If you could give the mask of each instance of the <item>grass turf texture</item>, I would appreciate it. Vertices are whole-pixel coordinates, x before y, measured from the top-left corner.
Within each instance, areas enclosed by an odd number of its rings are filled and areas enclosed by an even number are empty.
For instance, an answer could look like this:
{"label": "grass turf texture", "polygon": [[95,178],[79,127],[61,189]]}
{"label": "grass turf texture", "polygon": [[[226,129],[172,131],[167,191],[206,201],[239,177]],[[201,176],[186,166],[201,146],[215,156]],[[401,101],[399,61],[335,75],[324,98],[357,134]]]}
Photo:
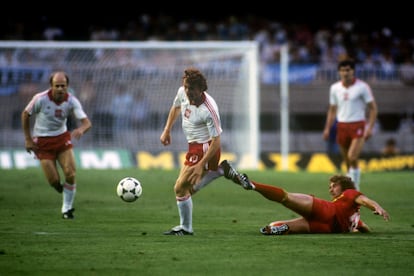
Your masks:
{"label": "grass turf texture", "polygon": [[[388,210],[392,220],[387,222],[363,208],[362,217],[375,232],[368,234],[352,234],[265,236],[259,234],[259,228],[274,220],[292,218],[298,216],[281,205],[267,200],[254,191],[247,191],[223,178],[218,179],[193,197],[194,209],[193,216],[194,236],[165,236],[161,233],[178,224],[179,219],[172,186],[179,171],[100,170],[79,170],[77,174],[78,184],[75,207],[75,220],[62,220],[60,212],[61,196],[48,186],[40,169],[2,170],[0,185],[0,275],[219,275],[410,275],[414,270],[414,232],[413,199],[414,191],[413,172],[367,173],[362,174],[362,190]],[[267,171],[247,171],[250,177],[259,181],[276,184],[292,192],[302,192],[328,199],[328,174],[290,173]],[[123,202],[116,194],[116,186],[119,180],[126,176],[133,176],[140,180],[143,186],[143,196],[134,203]]]}

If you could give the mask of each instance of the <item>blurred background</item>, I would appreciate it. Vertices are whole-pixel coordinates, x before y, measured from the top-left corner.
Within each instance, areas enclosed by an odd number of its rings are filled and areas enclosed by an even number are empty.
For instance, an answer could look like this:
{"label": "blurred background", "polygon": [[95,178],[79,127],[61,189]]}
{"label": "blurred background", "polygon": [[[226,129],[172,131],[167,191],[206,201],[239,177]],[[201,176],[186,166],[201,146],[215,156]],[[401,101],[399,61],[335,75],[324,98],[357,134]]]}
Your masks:
{"label": "blurred background", "polygon": [[[205,9],[203,15],[170,14],[162,12],[143,12],[136,15],[91,17],[84,15],[79,15],[63,18],[59,15],[39,16],[5,16],[0,19],[0,40],[5,41],[177,41],[255,41],[259,44],[260,114],[261,148],[262,152],[280,151],[279,131],[280,127],[280,81],[278,73],[280,69],[280,50],[283,45],[289,45],[289,66],[290,128],[292,132],[290,148],[291,152],[322,152],[329,151],[328,145],[322,138],[322,134],[328,102],[329,85],[337,79],[336,67],[338,59],[344,56],[353,56],[357,62],[357,76],[371,85],[379,107],[378,124],[376,128],[375,138],[368,141],[364,148],[365,153],[380,153],[390,139],[394,140],[401,153],[414,153],[414,32],[407,23],[410,18],[409,11],[401,5],[379,8],[373,7],[361,9],[354,5],[342,10],[340,6],[331,11],[321,10],[318,16],[306,13],[308,6],[294,7],[290,6],[298,12],[287,12],[270,10],[264,13],[265,6],[255,7],[248,13],[235,13],[215,10],[211,7]],[[4,50],[0,54],[0,67],[4,68],[21,62]],[[4,98],[11,96],[4,90],[0,96],[4,109],[11,105]]]}

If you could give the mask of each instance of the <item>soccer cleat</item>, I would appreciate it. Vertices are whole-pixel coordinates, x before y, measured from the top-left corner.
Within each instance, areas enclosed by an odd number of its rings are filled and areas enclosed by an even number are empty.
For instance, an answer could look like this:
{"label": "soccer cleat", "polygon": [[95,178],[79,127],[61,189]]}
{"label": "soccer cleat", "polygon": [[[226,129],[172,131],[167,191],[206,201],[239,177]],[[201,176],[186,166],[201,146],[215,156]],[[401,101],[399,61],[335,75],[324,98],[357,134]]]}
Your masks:
{"label": "soccer cleat", "polygon": [[289,226],[286,224],[281,224],[283,225],[275,226],[268,225],[260,229],[260,232],[264,235],[281,235],[286,234],[289,229]]}
{"label": "soccer cleat", "polygon": [[255,189],[255,187],[251,181],[249,180],[247,175],[245,174],[241,174],[240,176],[239,174],[239,179],[240,183],[243,187],[243,188],[247,190],[251,190]]}
{"label": "soccer cleat", "polygon": [[246,174],[240,174],[237,170],[233,168],[227,160],[223,160],[220,164],[220,165],[223,169],[224,173],[224,175],[227,179],[231,179],[234,183],[241,185],[244,189],[249,190],[251,190],[255,188],[253,184],[251,183]]}
{"label": "soccer cleat", "polygon": [[223,169],[225,178],[230,179],[234,182],[238,184],[240,184],[237,177],[238,173],[229,163],[227,160],[223,160],[220,164],[219,166]]}
{"label": "soccer cleat", "polygon": [[75,209],[73,208],[71,209],[70,209],[62,214],[62,218],[65,219],[74,219],[73,211],[74,213]]}
{"label": "soccer cleat", "polygon": [[189,232],[185,230],[181,227],[179,226],[177,226],[175,227],[170,230],[163,233],[165,235],[171,235],[180,236],[189,235],[193,235],[193,232]]}

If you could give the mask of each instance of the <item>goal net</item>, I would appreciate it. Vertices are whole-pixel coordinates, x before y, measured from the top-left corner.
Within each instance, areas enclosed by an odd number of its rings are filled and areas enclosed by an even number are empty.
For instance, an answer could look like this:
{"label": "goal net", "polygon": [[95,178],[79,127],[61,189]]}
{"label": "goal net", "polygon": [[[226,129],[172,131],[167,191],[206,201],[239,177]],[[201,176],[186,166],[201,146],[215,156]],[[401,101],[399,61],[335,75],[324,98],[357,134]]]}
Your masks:
{"label": "goal net", "polygon": [[[181,119],[177,121],[172,131],[172,144],[167,147],[162,146],[159,139],[174,97],[181,83],[181,79],[184,69],[189,66],[198,67],[207,77],[208,91],[217,101],[220,111],[223,129],[222,140],[223,154],[234,154],[234,159],[238,160],[238,166],[245,168],[257,168],[259,156],[259,117],[258,50],[255,42],[156,42],[34,42],[2,41],[0,45],[0,95],[1,99],[0,148],[20,147],[25,146],[20,124],[20,113],[34,93],[48,89],[50,73],[56,70],[63,70],[67,72],[70,80],[70,91],[79,98],[93,124],[91,131],[80,140],[75,142],[77,148],[121,148],[130,150],[134,155],[142,151],[156,155],[168,150],[178,154],[187,150],[187,144],[181,129]],[[74,127],[76,121],[68,120],[69,128]]]}

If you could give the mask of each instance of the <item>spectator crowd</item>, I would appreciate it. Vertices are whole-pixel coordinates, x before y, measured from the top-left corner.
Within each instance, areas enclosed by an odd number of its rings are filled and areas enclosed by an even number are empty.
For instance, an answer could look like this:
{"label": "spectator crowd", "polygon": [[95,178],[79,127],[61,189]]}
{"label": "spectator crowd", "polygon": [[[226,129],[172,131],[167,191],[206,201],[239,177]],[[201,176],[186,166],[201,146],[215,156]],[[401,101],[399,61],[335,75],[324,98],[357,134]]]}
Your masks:
{"label": "spectator crowd", "polygon": [[359,65],[366,69],[375,68],[390,72],[396,66],[412,67],[414,63],[414,36],[398,36],[394,30],[387,26],[380,25],[368,31],[355,21],[338,21],[330,26],[324,25],[317,26],[300,23],[285,23],[261,16],[239,16],[231,15],[218,19],[177,19],[177,17],[161,14],[156,15],[142,14],[135,17],[125,17],[124,21],[114,20],[110,23],[93,23],[92,19],[86,28],[75,28],[78,33],[74,33],[74,27],[70,28],[62,22],[42,17],[41,24],[35,24],[22,20],[9,23],[3,29],[0,40],[79,40],[102,41],[148,41],[152,40],[171,41],[205,41],[212,40],[233,41],[254,40],[258,42],[260,47],[260,59],[263,64],[278,62],[279,58],[280,47],[288,42],[290,49],[290,61],[295,64],[317,64],[323,68],[332,68],[340,57],[344,55],[353,56]]}

